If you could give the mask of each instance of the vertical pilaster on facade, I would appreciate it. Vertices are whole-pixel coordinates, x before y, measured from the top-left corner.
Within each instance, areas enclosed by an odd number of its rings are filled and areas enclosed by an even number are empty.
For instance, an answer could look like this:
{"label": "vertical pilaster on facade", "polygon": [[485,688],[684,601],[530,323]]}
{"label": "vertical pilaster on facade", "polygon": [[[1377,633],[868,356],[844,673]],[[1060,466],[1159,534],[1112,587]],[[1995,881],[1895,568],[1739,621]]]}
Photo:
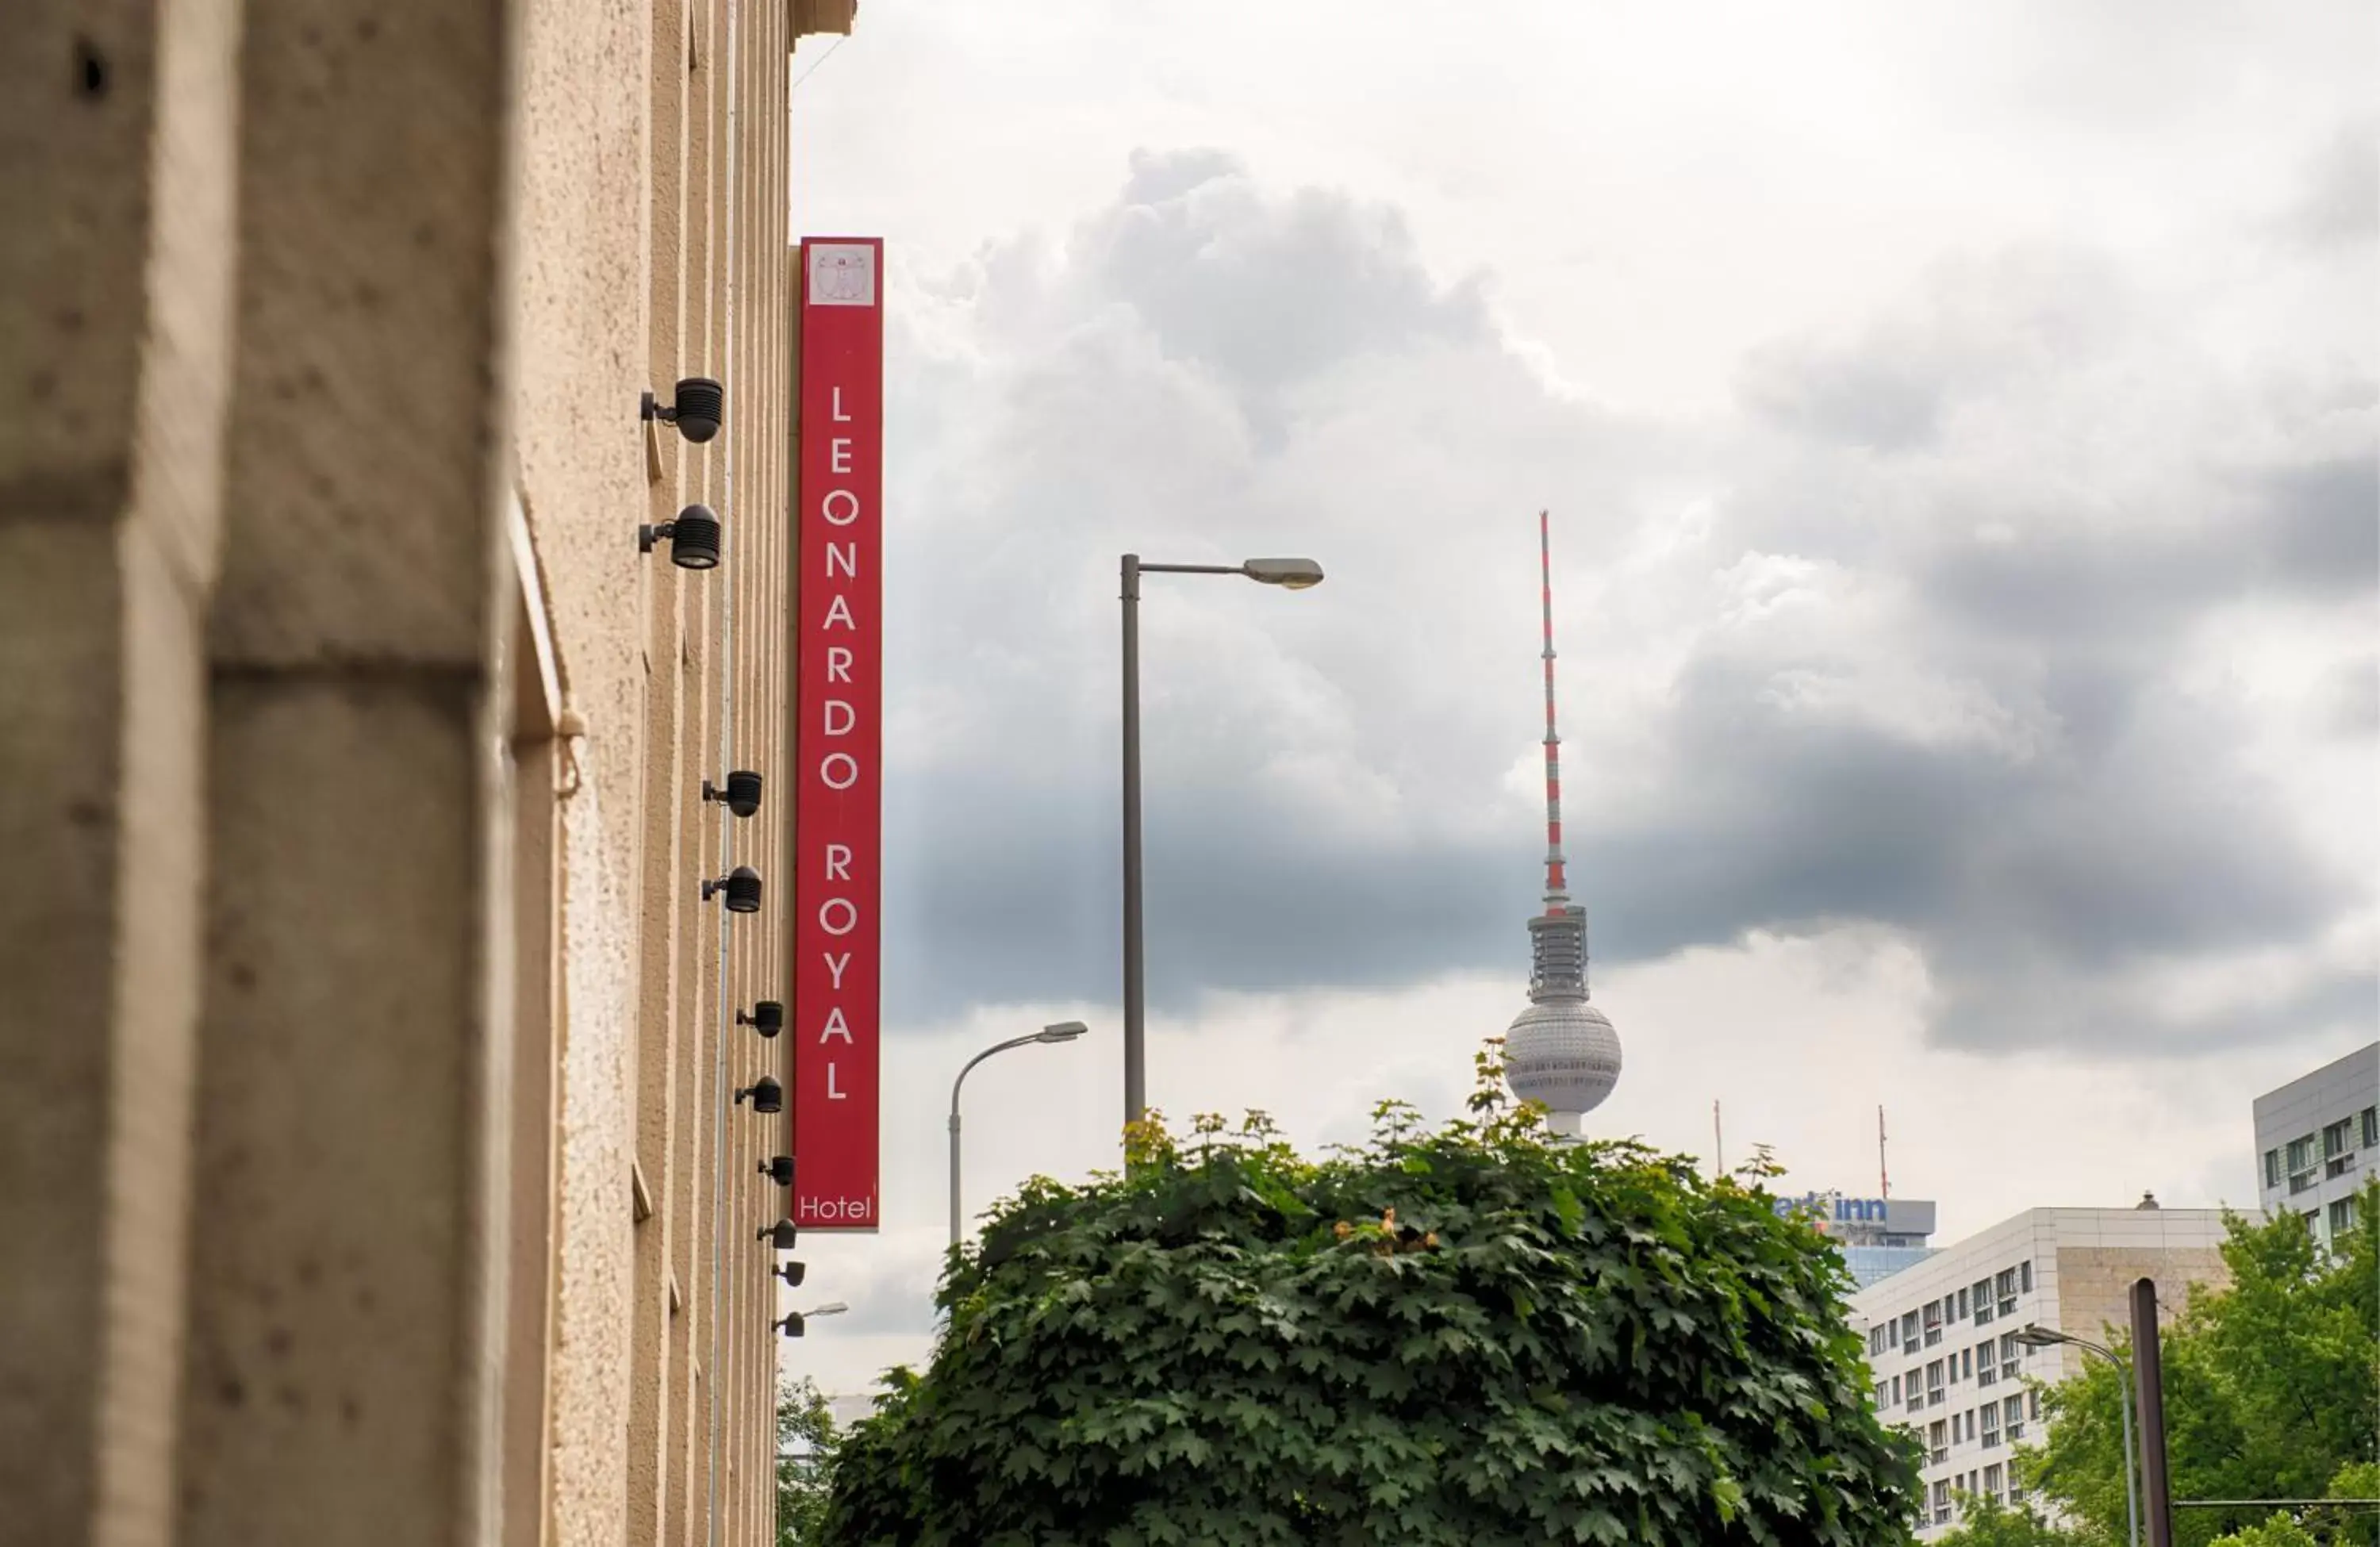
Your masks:
{"label": "vertical pilaster on facade", "polygon": [[194,1171],[201,1188],[190,1261],[181,1435],[181,1541],[195,1546],[477,1543],[495,1529],[509,1068],[505,981],[499,710],[488,692],[505,578],[500,500],[509,475],[507,352],[515,6],[475,0],[246,0],[240,58],[238,340],[227,433],[225,560],[211,620],[206,975]]}
{"label": "vertical pilaster on facade", "polygon": [[91,5],[37,0],[11,11],[0,60],[0,161],[9,168],[0,251],[0,1156],[10,1215],[0,1255],[0,1502],[7,1533],[44,1543],[158,1544],[171,1540],[174,1396],[184,1323],[177,1283],[184,1251],[193,1029],[198,1021],[204,704],[199,639],[216,560],[221,432],[226,364],[234,99],[228,60],[237,6],[221,0]]}
{"label": "vertical pilaster on facade", "polygon": [[[15,1206],[0,1261],[0,1535],[57,1543],[750,1543],[772,1540],[774,1259],[756,1232],[786,1210],[755,1163],[785,1149],[786,1121],[731,1102],[787,1054],[735,1024],[738,1007],[786,997],[788,419],[785,61],[799,18],[774,0],[36,0],[0,52],[0,152],[12,169],[0,269],[0,1161]],[[726,521],[724,563],[700,573],[636,551],[634,529],[699,500]],[[702,445],[636,415],[638,395],[698,374],[728,384],[727,425]],[[763,913],[732,918],[697,886],[735,862],[767,876]],[[750,820],[700,801],[702,780],[759,768],[771,797]]]}

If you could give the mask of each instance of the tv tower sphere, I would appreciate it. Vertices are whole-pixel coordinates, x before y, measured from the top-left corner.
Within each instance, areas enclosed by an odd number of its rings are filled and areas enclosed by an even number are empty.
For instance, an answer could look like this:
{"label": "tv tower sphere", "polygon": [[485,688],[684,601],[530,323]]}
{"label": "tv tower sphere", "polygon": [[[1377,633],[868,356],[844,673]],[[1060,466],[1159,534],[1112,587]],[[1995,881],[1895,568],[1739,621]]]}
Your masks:
{"label": "tv tower sphere", "polygon": [[1613,1090],[1621,1069],[1621,1050],[1615,1029],[1604,1013],[1588,1002],[1585,913],[1567,895],[1560,801],[1559,739],[1556,725],[1548,516],[1540,513],[1546,708],[1545,747],[1548,821],[1546,911],[1528,921],[1534,956],[1529,1005],[1511,1023],[1503,1056],[1507,1081],[1517,1097],[1544,1104],[1554,1131],[1575,1135],[1585,1114],[1597,1108]]}

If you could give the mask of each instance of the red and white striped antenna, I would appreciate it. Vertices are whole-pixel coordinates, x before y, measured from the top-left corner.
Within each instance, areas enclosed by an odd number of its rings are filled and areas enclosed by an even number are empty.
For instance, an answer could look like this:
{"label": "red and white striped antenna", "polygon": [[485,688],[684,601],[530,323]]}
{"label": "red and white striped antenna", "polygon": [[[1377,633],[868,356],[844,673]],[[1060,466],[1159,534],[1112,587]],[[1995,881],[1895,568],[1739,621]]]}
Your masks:
{"label": "red and white striped antenna", "polygon": [[1560,769],[1560,738],[1557,728],[1556,690],[1556,653],[1553,639],[1548,512],[1540,509],[1541,588],[1543,628],[1542,654],[1546,705],[1545,754],[1548,841],[1546,901],[1548,916],[1560,916],[1568,911],[1565,857],[1562,849]]}

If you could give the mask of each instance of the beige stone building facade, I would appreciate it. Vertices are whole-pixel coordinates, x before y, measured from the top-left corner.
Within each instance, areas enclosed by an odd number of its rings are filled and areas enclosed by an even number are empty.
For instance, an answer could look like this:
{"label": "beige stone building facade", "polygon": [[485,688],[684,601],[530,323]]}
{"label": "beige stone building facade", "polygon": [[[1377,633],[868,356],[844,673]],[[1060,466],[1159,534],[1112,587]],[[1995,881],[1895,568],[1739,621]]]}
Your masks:
{"label": "beige stone building facade", "polygon": [[[787,1196],[760,1170],[786,1132],[734,1094],[786,1071],[736,1012],[786,995],[783,806],[742,821],[701,795],[728,770],[785,767],[794,309],[788,246],[788,71],[853,23],[854,0],[30,0],[10,9],[0,67],[0,1544],[209,1547],[770,1541],[777,1260],[762,1236]],[[725,521],[723,561],[702,572],[638,551],[638,530],[698,501]],[[724,429],[700,445],[638,412],[685,376],[725,384]],[[731,915],[699,885],[740,864],[765,877],[761,910]]]}

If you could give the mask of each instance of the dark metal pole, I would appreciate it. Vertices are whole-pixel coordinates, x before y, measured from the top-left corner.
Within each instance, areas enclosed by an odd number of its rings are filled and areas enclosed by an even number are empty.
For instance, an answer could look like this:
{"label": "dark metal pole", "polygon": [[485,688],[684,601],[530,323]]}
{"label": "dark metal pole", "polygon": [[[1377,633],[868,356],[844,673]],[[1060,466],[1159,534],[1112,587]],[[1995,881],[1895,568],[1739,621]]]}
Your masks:
{"label": "dark metal pole", "polygon": [[1127,1126],[1143,1120],[1146,1111],[1146,1072],[1142,883],[1140,730],[1137,622],[1140,561],[1137,554],[1126,554],[1121,559],[1122,640],[1122,748],[1124,1117]]}
{"label": "dark metal pole", "polygon": [[2155,1280],[2144,1277],[2135,1281],[2131,1293],[2131,1338],[2139,1414],[2138,1435],[2142,1452],[2143,1488],[2148,1547],[2173,1547],[2171,1499],[2162,1390],[2162,1365]]}

